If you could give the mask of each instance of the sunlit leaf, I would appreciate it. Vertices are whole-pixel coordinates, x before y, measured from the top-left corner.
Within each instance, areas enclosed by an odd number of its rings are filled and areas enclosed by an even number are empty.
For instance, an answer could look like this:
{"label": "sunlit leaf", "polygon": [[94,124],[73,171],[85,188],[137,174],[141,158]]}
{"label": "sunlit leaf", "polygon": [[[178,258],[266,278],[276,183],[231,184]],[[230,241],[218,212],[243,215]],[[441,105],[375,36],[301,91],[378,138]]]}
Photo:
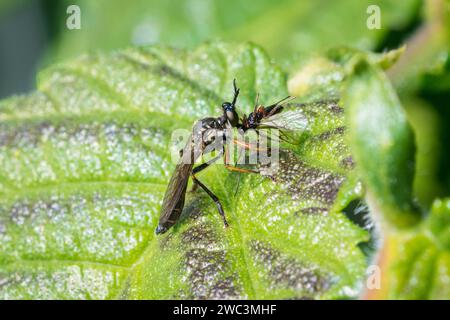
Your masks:
{"label": "sunlit leaf", "polygon": [[202,117],[220,115],[220,103],[231,98],[233,77],[237,79],[242,93],[238,104],[241,114],[251,110],[257,91],[261,94],[260,101],[267,105],[287,95],[285,76],[260,48],[251,45],[214,43],[189,51],[157,47],[130,49],[107,54],[88,55],[47,69],[40,74],[37,91],[24,96],[13,97],[0,103],[0,298],[104,299],[108,298],[357,298],[365,272],[366,260],[358,244],[368,240],[368,233],[350,221],[341,211],[351,200],[361,197],[361,187],[351,175],[353,164],[345,140],[343,110],[336,99],[294,106],[308,118],[301,144],[283,152],[279,171],[265,175],[241,175],[229,172],[221,165],[214,166],[198,176],[222,201],[231,226],[225,230],[213,203],[201,190],[188,193],[184,212],[178,224],[160,237],[154,234],[166,185],[175,165],[170,156],[170,136],[173,128],[189,129],[194,121]]}

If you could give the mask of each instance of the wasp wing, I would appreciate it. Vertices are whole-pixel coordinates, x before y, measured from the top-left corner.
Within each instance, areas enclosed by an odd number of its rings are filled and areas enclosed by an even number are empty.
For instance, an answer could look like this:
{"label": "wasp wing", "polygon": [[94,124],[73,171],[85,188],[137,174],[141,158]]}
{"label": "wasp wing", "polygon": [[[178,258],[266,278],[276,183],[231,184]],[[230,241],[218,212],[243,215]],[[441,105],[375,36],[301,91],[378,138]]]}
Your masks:
{"label": "wasp wing", "polygon": [[270,133],[270,139],[273,140],[273,139],[286,142],[290,144],[298,144],[304,131],[307,129],[308,119],[304,113],[304,110],[297,104],[285,104],[292,99],[285,98],[281,105],[277,105],[278,109],[276,113],[270,116],[263,118],[257,128],[257,130],[262,129],[269,129]]}
{"label": "wasp wing", "polygon": [[269,117],[262,119],[257,129],[277,129],[289,131],[304,131],[307,127],[308,122],[307,118],[304,114],[301,109],[297,108],[289,108],[283,107],[282,111],[275,114]]}

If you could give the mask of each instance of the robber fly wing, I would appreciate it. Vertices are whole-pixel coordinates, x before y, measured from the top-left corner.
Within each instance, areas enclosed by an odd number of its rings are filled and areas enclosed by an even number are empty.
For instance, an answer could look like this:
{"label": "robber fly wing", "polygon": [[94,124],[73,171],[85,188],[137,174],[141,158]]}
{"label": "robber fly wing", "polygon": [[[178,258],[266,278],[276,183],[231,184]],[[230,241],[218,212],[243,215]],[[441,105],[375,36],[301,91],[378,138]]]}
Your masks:
{"label": "robber fly wing", "polygon": [[188,149],[189,142],[183,150],[183,155],[180,159],[172,175],[165,193],[160,213],[159,225],[165,227],[173,225],[178,219],[181,214],[184,203],[185,195],[189,178],[191,174],[194,165],[195,159],[189,159],[193,161],[188,161],[187,154],[191,154],[192,150]]}
{"label": "robber fly wing", "polygon": [[174,172],[167,187],[166,192],[164,197],[160,215],[159,224],[161,225],[165,225],[169,222],[174,221],[170,224],[174,224],[178,219],[181,214],[182,209],[184,205],[184,197],[186,192],[188,181],[194,164],[189,164],[179,163],[176,167]]}

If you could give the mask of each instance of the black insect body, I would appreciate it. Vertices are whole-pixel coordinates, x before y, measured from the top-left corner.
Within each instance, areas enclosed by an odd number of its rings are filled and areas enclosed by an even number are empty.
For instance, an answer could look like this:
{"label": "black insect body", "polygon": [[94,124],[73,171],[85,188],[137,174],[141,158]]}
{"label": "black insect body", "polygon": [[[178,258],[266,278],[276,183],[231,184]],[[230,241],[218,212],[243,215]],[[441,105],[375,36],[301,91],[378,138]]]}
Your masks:
{"label": "black insect body", "polygon": [[[252,172],[257,173],[257,171],[249,170],[228,165],[225,148],[226,136],[226,131],[232,128],[236,128],[240,129],[244,132],[251,129],[257,129],[264,126],[268,128],[276,127],[276,124],[265,124],[264,120],[268,119],[283,110],[282,104],[291,98],[288,97],[270,106],[266,107],[256,105],[254,111],[240,120],[235,108],[236,102],[239,94],[239,90],[236,86],[235,80],[233,81],[234,91],[234,96],[232,102],[226,102],[222,104],[223,114],[219,117],[215,118],[211,117],[202,119],[195,124],[190,138],[186,145],[180,153],[180,159],[169,182],[163,201],[159,222],[156,233],[160,234],[165,232],[178,221],[184,206],[185,198],[189,177],[191,177],[195,185],[201,187],[211,198],[215,202],[217,209],[223,220],[224,225],[228,226],[224,211],[220,201],[216,195],[197,179],[196,174],[205,169],[210,165],[222,157],[225,158],[224,164],[227,169],[240,172]],[[212,151],[213,150],[220,150],[219,154],[210,160],[206,162],[194,167],[195,161],[202,155]]]}
{"label": "black insect body", "polygon": [[157,234],[163,233],[176,223],[180,216],[184,206],[185,198],[189,177],[191,177],[196,185],[200,186],[212,199],[216,204],[219,213],[222,217],[225,226],[228,226],[222,206],[218,198],[200,181],[196,178],[195,174],[203,170],[222,156],[222,153],[209,161],[194,167],[194,163],[199,157],[215,148],[209,148],[216,140],[225,141],[225,129],[239,126],[239,117],[235,110],[235,106],[239,92],[234,81],[234,96],[232,102],[226,102],[222,104],[223,115],[216,118],[211,117],[200,120],[195,125],[191,136],[183,150],[180,153],[181,157],[170,180],[164,197],[158,226],[156,230]]}
{"label": "black insect body", "polygon": [[[287,96],[287,97],[269,106],[265,107],[261,105],[258,105],[258,96],[255,105],[254,111],[247,116],[242,117],[242,123],[240,128],[245,132],[246,131],[252,129],[256,130],[265,128],[266,129],[272,128],[279,129],[285,129],[294,130],[298,128],[289,128],[283,125],[278,121],[276,121],[274,116],[282,112],[286,103],[296,98],[295,97]],[[285,120],[283,116],[278,118]]]}

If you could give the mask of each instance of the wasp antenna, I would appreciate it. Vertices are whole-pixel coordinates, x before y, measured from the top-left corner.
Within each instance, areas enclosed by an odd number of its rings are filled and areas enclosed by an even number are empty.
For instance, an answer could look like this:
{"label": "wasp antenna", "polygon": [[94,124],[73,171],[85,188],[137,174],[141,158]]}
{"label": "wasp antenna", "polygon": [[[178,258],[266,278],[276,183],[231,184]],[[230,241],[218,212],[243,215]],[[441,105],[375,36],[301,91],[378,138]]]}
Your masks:
{"label": "wasp antenna", "polygon": [[286,103],[295,99],[297,98],[294,96],[288,96],[271,105],[266,108],[268,108],[272,107],[279,106],[286,104]]}
{"label": "wasp antenna", "polygon": [[260,94],[259,95],[259,91],[256,95],[254,108],[254,112],[256,112],[258,106]]}
{"label": "wasp antenna", "polygon": [[292,96],[288,96],[284,98],[274,104],[275,105],[279,105],[295,99],[297,97]]}

